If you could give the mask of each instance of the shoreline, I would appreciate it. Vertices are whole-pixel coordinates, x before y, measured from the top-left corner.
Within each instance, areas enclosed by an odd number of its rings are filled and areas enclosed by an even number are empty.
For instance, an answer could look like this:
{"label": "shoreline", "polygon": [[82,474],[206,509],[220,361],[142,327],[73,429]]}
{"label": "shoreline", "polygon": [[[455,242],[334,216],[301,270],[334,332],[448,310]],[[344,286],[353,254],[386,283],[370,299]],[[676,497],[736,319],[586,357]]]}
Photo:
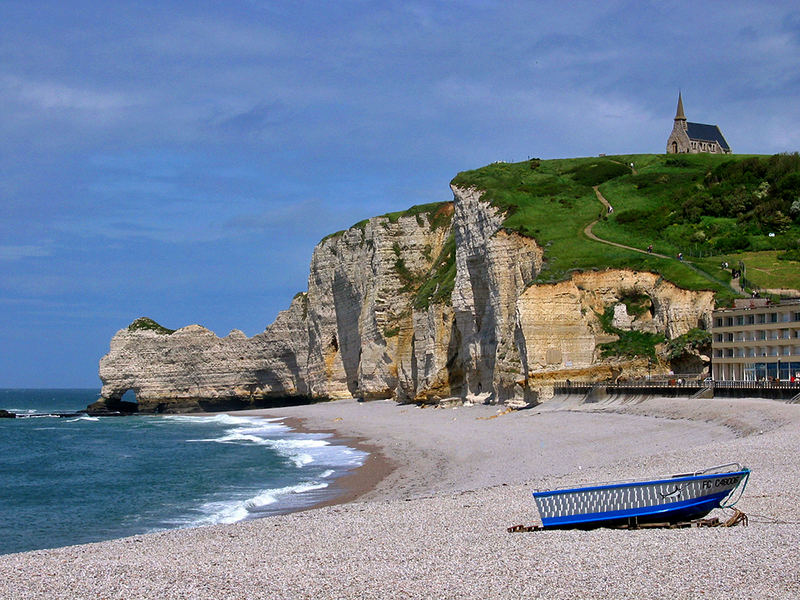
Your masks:
{"label": "shoreline", "polygon": [[365,461],[360,465],[335,478],[330,487],[331,497],[311,505],[290,510],[283,514],[307,511],[328,506],[332,506],[353,502],[376,488],[396,468],[391,461],[387,459],[379,446],[367,442],[364,438],[345,435],[333,428],[327,430],[307,427],[304,419],[300,417],[274,415],[266,413],[262,415],[251,415],[274,419],[278,419],[286,426],[299,433],[315,433],[330,434],[333,441],[357,450],[364,451],[367,455]]}
{"label": "shoreline", "polygon": [[[503,414],[500,406],[425,408],[382,402],[339,401],[315,405],[243,412],[252,416],[286,419],[310,432],[332,432],[338,440],[355,440],[377,449],[392,469],[372,487],[352,483],[353,499],[277,516],[222,525],[170,531],[86,545],[0,556],[0,597],[19,599],[60,597],[159,598],[433,597],[442,598],[662,598],[666,596],[717,598],[800,598],[800,578],[792,566],[800,560],[800,476],[795,461],[800,452],[800,405],[760,399],[691,399],[649,398],[582,404],[567,399],[550,401],[532,409]],[[736,460],[754,472],[738,506],[750,516],[750,526],[727,529],[571,530],[508,534],[506,527],[537,522],[531,490],[688,471]]]}

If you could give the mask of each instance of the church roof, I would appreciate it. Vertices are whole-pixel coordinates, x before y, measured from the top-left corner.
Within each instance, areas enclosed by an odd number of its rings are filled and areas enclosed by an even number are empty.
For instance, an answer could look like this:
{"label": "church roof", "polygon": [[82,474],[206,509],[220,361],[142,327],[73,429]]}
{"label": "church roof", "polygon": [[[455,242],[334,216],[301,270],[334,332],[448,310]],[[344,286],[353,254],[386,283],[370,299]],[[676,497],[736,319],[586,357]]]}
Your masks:
{"label": "church roof", "polygon": [[687,122],[687,135],[692,140],[711,142],[718,142],[723,149],[729,151],[730,149],[725,139],[718,126],[714,125]]}

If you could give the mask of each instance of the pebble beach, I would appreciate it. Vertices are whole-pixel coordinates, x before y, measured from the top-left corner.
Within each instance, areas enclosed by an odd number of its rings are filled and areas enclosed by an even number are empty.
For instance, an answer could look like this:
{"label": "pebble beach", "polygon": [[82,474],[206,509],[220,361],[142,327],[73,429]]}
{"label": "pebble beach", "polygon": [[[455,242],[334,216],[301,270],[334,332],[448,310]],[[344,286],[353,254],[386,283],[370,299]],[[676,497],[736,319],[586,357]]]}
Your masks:
{"label": "pebble beach", "polygon": [[[419,408],[386,401],[362,403],[351,400],[247,413],[284,418],[288,424],[314,431],[329,431],[372,452],[364,466],[338,482],[341,492],[336,502],[301,512],[232,524],[155,533],[94,544],[0,556],[0,598],[543,598],[800,598],[800,405],[760,399],[722,399],[700,400],[655,398],[585,404],[567,399],[549,401],[531,409],[507,413],[495,405]],[[753,469],[749,484],[737,507],[749,515],[749,526],[728,528],[507,532],[508,526],[537,524],[538,518],[531,490],[682,473],[736,461]]]}

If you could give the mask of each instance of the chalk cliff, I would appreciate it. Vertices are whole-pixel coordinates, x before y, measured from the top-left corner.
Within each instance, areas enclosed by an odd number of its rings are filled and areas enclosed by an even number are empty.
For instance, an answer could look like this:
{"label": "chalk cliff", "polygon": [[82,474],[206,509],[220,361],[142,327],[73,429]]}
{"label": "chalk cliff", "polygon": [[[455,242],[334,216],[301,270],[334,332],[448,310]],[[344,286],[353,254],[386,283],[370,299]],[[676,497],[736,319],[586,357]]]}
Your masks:
{"label": "chalk cliff", "polygon": [[[594,378],[611,364],[616,372],[641,369],[641,361],[601,357],[598,345],[617,338],[603,330],[599,316],[610,306],[614,311],[614,327],[661,333],[670,339],[709,322],[714,293],[683,291],[652,273],[617,270],[583,272],[557,284],[533,283],[542,266],[543,252],[533,239],[503,229],[504,214],[482,199],[478,190],[453,187],[453,201],[411,209],[405,213],[376,217],[322,240],[312,255],[308,285],[263,333],[248,338],[237,330],[222,338],[195,324],[172,332],[157,328],[130,327],[117,332],[100,364],[101,398],[93,410],[116,409],[126,391],[134,390],[141,412],[213,409],[266,405],[282,400],[357,397],[367,399],[391,398],[400,401],[437,402],[453,399],[500,403],[536,403],[542,375]],[[625,298],[644,298],[646,306],[640,314],[628,315]]]}

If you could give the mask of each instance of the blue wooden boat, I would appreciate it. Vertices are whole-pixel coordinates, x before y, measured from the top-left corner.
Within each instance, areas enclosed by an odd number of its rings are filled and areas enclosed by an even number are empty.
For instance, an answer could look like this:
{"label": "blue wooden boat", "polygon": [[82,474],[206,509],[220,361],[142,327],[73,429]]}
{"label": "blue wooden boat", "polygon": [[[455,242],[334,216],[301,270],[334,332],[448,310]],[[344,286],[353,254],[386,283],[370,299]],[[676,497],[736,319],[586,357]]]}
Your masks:
{"label": "blue wooden boat", "polygon": [[704,517],[714,508],[730,506],[736,503],[730,501],[735,491],[739,489],[738,499],[744,491],[750,472],[748,468],[732,463],[689,474],[676,475],[654,480],[601,484],[578,488],[537,491],[533,493],[542,521],[543,528],[574,528],[613,527],[628,524],[659,523],[675,523]]}

